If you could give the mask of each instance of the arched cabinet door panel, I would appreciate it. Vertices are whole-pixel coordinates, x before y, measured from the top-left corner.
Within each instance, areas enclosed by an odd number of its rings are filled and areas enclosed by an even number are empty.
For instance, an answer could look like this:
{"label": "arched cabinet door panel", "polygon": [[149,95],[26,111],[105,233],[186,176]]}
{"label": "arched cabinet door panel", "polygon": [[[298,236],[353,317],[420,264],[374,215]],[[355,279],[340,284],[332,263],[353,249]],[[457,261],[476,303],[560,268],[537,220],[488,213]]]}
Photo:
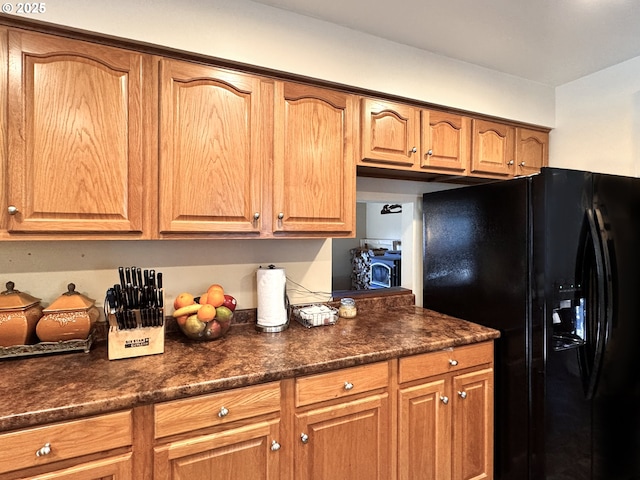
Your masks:
{"label": "arched cabinet door panel", "polygon": [[282,233],[301,234],[315,233],[326,236],[353,236],[355,213],[355,160],[353,144],[356,137],[354,116],[356,111],[355,97],[342,92],[292,83],[277,82],[275,88],[274,171],[273,195],[274,199],[272,217],[274,234]]}
{"label": "arched cabinet door panel", "polygon": [[26,233],[93,234],[118,238],[142,238],[146,188],[142,181],[149,172],[144,160],[146,136],[143,121],[146,106],[142,84],[148,57],[131,51],[48,35],[9,30],[8,138],[8,229],[10,233]]}
{"label": "arched cabinet door panel", "polygon": [[261,78],[208,66],[162,58],[160,62],[160,108],[159,191],[160,233],[259,233],[265,218],[262,203],[262,188],[265,181],[267,158],[261,142],[264,138],[260,131],[268,121],[260,115],[271,113],[261,105]]}

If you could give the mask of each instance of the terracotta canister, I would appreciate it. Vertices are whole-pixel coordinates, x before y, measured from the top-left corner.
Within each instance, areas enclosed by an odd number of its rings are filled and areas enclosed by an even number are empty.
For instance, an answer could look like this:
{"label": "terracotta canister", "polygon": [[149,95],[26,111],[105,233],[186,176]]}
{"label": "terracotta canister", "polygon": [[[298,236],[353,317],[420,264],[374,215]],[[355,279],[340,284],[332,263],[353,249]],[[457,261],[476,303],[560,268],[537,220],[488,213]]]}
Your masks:
{"label": "terracotta canister", "polygon": [[70,340],[82,340],[87,339],[93,325],[99,316],[99,311],[95,304],[95,300],[91,299],[80,293],[75,291],[76,285],[71,282],[68,286],[68,291],[64,293],[43,311],[43,315],[36,327],[36,332],[39,339],[44,342],[56,342]]}
{"label": "terracotta canister", "polygon": [[36,325],[43,314],[39,299],[27,294],[14,289],[15,283],[10,281],[6,283],[6,290],[0,293],[0,346],[5,347],[31,344],[37,341],[35,335]]}

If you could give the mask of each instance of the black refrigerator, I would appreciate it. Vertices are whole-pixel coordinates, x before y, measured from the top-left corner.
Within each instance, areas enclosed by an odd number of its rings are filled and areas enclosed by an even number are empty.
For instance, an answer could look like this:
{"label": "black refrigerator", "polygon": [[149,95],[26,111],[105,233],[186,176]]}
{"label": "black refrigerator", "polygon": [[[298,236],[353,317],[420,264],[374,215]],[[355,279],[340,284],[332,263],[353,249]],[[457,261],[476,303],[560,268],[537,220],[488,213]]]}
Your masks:
{"label": "black refrigerator", "polygon": [[495,350],[495,480],[640,480],[640,179],[557,168],[543,168],[539,175],[425,194],[423,198],[423,306],[500,330]]}

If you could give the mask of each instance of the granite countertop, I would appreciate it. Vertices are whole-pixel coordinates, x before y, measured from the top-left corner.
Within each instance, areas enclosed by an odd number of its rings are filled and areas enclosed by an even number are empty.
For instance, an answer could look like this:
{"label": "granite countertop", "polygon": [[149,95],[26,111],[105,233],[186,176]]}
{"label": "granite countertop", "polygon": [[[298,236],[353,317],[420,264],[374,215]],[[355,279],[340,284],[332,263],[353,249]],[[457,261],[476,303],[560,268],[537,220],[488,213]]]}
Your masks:
{"label": "granite countertop", "polygon": [[164,354],[109,361],[106,342],[97,342],[88,353],[73,353],[48,356],[0,360],[0,384],[3,400],[0,404],[0,432],[46,423],[108,412],[153,403],[357,365],[493,339],[499,336],[498,331],[415,306],[396,306],[392,308],[368,309],[352,319],[340,318],[335,325],[306,328],[293,320],[287,330],[277,333],[257,332],[252,323],[234,325],[224,338],[208,342],[194,342],[177,333],[167,335]]}

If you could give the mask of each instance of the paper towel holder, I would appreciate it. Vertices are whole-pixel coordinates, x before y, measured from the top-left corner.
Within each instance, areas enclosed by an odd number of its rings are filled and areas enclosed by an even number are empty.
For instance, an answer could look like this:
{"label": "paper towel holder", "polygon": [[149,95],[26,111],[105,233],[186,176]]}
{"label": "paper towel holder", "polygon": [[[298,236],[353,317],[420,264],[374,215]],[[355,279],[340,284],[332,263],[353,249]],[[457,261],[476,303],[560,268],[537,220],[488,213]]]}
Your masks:
{"label": "paper towel holder", "polygon": [[[265,333],[275,333],[280,332],[285,330],[289,327],[290,319],[289,309],[290,307],[290,303],[286,289],[286,284],[285,282],[284,295],[284,300],[283,298],[286,314],[286,319],[284,324],[278,325],[261,325],[259,322],[259,318],[256,320],[255,329],[260,332]],[[271,264],[266,268],[273,269],[277,268],[275,265]],[[263,268],[261,265],[259,268]]]}

